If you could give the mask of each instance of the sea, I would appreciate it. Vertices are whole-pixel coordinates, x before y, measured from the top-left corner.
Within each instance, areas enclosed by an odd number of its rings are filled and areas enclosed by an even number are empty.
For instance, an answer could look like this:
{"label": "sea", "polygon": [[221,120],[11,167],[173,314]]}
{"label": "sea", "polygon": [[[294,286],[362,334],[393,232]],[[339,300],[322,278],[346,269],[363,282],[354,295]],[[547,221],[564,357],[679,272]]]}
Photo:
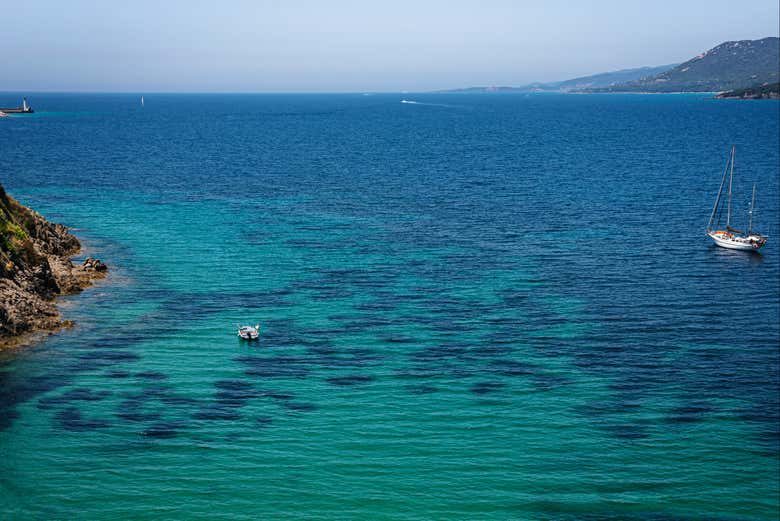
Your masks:
{"label": "sea", "polygon": [[[77,324],[26,348],[0,353],[0,518],[12,520],[134,519],[221,520],[771,520],[780,518],[780,181],[780,102],[716,100],[709,94],[650,95],[476,94],[153,94],[100,94],[10,93],[0,93],[0,105],[16,105],[24,94],[37,112],[0,119],[0,185],[50,220],[68,225],[84,244],[77,261],[96,256],[110,267],[110,275],[79,295],[61,299],[63,316]],[[757,187],[753,227],[770,238],[760,253],[718,249],[704,234],[732,145],[736,145],[731,224],[747,227],[752,185]],[[236,335],[237,324],[261,326],[259,342],[243,342]]]}

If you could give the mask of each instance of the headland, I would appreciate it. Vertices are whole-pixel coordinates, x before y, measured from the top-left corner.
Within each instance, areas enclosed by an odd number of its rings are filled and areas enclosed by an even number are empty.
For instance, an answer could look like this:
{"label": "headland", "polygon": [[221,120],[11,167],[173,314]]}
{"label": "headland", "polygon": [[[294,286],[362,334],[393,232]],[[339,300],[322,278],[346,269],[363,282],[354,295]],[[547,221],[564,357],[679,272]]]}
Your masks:
{"label": "headland", "polygon": [[72,322],[62,319],[56,305],[57,296],[77,293],[91,285],[94,279],[105,277],[107,273],[107,266],[99,260],[88,258],[78,265],[70,259],[81,250],[81,242],[63,225],[49,222],[38,213],[24,206],[5,192],[0,184],[0,350],[26,342],[36,333],[46,333],[72,326]]}

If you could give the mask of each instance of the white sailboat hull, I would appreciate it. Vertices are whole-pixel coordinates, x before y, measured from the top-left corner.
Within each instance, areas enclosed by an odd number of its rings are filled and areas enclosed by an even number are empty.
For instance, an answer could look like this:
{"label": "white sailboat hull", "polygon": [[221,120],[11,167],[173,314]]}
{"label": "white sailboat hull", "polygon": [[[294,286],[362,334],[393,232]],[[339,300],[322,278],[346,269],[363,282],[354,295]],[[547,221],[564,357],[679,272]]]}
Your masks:
{"label": "white sailboat hull", "polygon": [[765,237],[752,235],[747,237],[737,236],[720,232],[709,232],[708,235],[715,243],[717,245],[721,247],[735,250],[756,251],[762,247],[766,241]]}

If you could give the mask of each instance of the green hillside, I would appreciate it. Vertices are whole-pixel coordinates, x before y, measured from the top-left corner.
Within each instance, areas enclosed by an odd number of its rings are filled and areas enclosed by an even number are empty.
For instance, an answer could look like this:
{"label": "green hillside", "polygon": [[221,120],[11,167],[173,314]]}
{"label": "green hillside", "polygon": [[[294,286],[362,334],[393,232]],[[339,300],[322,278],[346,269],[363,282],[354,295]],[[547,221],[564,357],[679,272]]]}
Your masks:
{"label": "green hillside", "polygon": [[590,89],[590,92],[718,92],[776,83],[780,80],[780,39],[776,37],[770,37],[758,40],[748,40],[725,42],[669,70],[650,77],[622,83],[603,89]]}
{"label": "green hillside", "polygon": [[653,67],[642,67],[602,73],[567,80],[560,82],[549,84],[554,90],[566,92],[569,91],[575,91],[592,88],[605,88],[613,86],[620,83],[651,77],[669,70],[678,64],[670,64]]}

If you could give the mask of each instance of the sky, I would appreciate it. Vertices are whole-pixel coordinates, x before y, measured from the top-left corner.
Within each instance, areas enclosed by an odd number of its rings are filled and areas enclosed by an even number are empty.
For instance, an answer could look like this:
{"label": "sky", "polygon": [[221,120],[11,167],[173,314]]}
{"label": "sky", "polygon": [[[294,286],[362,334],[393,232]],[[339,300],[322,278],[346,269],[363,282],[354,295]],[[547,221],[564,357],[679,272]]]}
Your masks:
{"label": "sky", "polygon": [[0,91],[213,92],[383,92],[420,91],[486,85],[517,86],[537,81],[556,81],[605,71],[682,62],[724,41],[778,36],[780,11],[777,0],[654,0],[594,0],[585,2],[560,0],[395,0],[391,1],[307,0],[223,0],[219,2],[194,0],[28,0],[4,5],[0,37]]}

